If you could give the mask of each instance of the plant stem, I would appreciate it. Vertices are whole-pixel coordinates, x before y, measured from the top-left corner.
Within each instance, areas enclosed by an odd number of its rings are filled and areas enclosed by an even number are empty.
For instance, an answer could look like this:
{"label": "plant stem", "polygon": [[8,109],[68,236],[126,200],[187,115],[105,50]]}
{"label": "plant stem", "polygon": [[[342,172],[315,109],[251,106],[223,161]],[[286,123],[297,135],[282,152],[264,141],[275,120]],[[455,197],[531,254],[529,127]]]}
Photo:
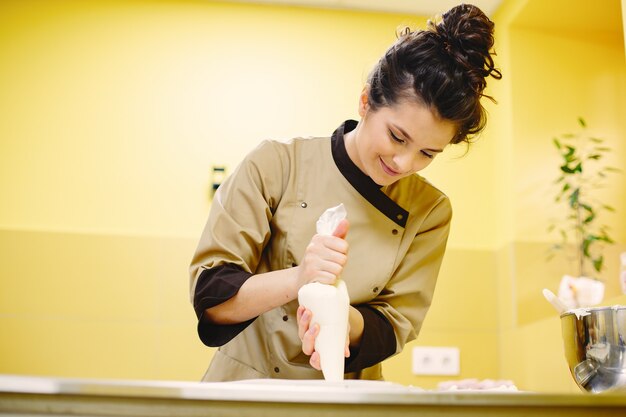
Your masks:
{"label": "plant stem", "polygon": [[576,212],[576,217],[578,236],[579,248],[578,253],[579,273],[579,277],[584,276],[584,238],[585,234],[584,234],[580,210],[581,212],[581,208],[579,203],[577,203]]}

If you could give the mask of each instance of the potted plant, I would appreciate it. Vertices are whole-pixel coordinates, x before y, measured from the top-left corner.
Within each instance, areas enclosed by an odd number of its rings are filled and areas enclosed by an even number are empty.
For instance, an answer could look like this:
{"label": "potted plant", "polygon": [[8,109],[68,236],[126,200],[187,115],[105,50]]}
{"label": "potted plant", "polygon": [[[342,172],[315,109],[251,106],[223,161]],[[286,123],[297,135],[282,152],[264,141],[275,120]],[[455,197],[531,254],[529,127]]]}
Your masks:
{"label": "potted plant", "polygon": [[551,232],[559,232],[561,242],[553,246],[553,250],[562,251],[572,254],[576,270],[574,275],[565,275],[561,281],[558,293],[560,299],[570,308],[586,307],[600,303],[604,295],[604,284],[598,277],[604,266],[603,247],[615,243],[609,235],[608,227],[599,221],[600,214],[607,211],[613,212],[614,208],[602,202],[594,191],[605,186],[608,175],[620,170],[604,164],[604,158],[611,150],[603,139],[590,135],[587,131],[587,125],[583,117],[578,117],[579,132],[563,134],[552,139],[560,157],[559,169],[560,175],[555,183],[558,188],[555,200],[560,206],[564,206],[564,216],[558,221],[553,221],[547,230]]}

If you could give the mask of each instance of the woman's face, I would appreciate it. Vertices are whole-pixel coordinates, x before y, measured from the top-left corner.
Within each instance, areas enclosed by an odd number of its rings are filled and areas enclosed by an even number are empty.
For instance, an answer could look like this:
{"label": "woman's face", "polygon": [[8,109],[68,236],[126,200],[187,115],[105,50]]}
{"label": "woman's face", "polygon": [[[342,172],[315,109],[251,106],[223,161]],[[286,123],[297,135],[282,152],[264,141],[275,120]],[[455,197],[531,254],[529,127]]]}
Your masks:
{"label": "woman's face", "polygon": [[426,167],[451,141],[456,133],[457,127],[452,121],[441,119],[423,104],[408,101],[404,101],[391,107],[384,107],[372,112],[367,100],[367,93],[365,89],[360,98],[359,109],[361,120],[356,128],[345,136],[346,148],[349,156],[358,167],[376,183],[382,186],[389,185]]}

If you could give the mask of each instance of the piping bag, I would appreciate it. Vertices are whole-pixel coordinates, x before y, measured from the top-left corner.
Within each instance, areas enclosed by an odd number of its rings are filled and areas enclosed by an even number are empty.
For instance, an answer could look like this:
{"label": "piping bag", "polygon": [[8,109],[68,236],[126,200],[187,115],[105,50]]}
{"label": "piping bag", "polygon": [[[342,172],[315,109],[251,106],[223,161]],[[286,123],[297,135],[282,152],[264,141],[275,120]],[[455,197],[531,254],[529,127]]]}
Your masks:
{"label": "piping bag", "polygon": [[[315,350],[319,353],[322,372],[325,380],[335,382],[344,380],[345,347],[348,324],[349,305],[350,301],[345,282],[338,277],[334,285],[315,282],[307,284],[301,287],[298,293],[298,303],[312,312],[311,326],[319,323],[320,330],[315,342]],[[316,224],[317,234],[332,235],[340,221],[346,218],[347,213],[344,204],[339,205],[328,209],[321,215]]]}

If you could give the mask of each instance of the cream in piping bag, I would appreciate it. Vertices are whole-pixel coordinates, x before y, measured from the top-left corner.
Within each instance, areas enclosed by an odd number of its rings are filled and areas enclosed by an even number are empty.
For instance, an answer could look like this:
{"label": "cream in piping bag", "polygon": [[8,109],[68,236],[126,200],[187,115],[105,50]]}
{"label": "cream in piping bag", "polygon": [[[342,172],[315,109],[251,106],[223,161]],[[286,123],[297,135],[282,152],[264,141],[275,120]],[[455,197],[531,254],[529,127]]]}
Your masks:
{"label": "cream in piping bag", "polygon": [[[315,282],[307,284],[301,287],[298,293],[298,303],[312,312],[311,326],[319,323],[320,330],[315,342],[315,350],[319,353],[321,368],[325,379],[329,381],[342,381],[344,376],[344,355],[348,323],[348,318],[350,301],[345,283],[341,279],[337,279],[335,285],[324,284]],[[347,214],[344,205],[340,205],[326,210],[320,217],[316,224],[317,234],[331,235],[341,220],[345,219]]]}

